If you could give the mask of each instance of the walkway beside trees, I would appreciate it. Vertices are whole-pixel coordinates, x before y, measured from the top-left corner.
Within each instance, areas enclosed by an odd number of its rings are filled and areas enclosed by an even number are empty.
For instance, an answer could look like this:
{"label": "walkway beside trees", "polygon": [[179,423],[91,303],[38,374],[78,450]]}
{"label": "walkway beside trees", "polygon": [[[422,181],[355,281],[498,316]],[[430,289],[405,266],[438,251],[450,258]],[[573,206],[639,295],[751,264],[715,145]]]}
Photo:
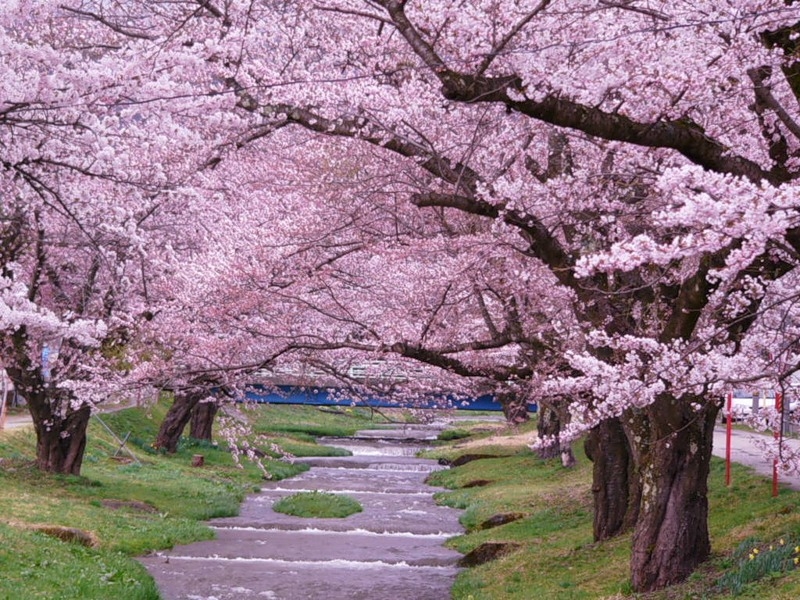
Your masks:
{"label": "walkway beside trees", "polygon": [[[754,438],[767,436],[760,434],[734,429],[732,437],[731,456],[732,461],[752,468],[758,473],[771,478],[773,471],[772,465],[754,443]],[[714,431],[713,454],[724,459],[726,453],[726,431],[724,426],[717,426]],[[779,480],[781,484],[787,485],[796,490],[800,490],[800,473],[780,473]],[[800,452],[800,440],[786,438],[784,442],[792,452]]]}

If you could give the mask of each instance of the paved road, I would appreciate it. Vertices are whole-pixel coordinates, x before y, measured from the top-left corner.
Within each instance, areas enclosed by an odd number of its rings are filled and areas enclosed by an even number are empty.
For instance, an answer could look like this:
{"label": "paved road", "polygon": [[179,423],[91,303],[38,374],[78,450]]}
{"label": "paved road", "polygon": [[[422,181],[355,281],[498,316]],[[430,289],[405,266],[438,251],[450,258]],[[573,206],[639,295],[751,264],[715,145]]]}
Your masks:
{"label": "paved road", "polygon": [[[754,443],[754,438],[764,434],[756,434],[734,429],[731,442],[731,458],[732,462],[743,464],[752,468],[757,472],[771,479],[773,472],[772,463],[764,456]],[[726,456],[726,426],[719,426],[715,429],[714,438],[713,454],[722,458]],[[796,490],[800,490],[800,477],[797,473],[791,474],[780,473],[779,482]],[[785,442],[793,452],[800,452],[800,440],[792,439],[785,439]]]}
{"label": "paved road", "polygon": [[17,429],[32,425],[30,414],[20,414],[18,415],[7,415],[4,423],[0,427],[0,431],[7,430]]}

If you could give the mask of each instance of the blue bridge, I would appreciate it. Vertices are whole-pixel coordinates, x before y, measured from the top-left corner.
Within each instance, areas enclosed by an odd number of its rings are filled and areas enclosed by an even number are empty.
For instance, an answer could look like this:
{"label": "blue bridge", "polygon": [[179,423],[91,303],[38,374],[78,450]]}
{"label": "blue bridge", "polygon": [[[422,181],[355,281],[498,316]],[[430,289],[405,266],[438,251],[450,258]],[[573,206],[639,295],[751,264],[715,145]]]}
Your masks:
{"label": "blue bridge", "polygon": [[[450,409],[485,411],[501,411],[502,407],[492,394],[468,398],[453,397],[437,398],[403,403],[379,397],[356,398],[348,395],[344,390],[327,388],[290,386],[284,385],[271,387],[259,385],[248,386],[245,396],[246,401],[274,404],[293,404],[327,406],[354,406],[378,408],[405,408]],[[537,406],[534,402],[528,405],[529,412],[536,412]]]}

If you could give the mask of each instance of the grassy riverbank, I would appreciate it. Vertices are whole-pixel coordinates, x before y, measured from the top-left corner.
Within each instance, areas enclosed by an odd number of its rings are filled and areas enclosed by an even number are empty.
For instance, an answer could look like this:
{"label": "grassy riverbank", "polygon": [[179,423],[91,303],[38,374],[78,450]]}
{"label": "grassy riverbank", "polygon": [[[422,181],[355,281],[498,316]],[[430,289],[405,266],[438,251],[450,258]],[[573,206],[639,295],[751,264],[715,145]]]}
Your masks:
{"label": "grassy riverbank", "polygon": [[[132,557],[149,551],[213,537],[203,519],[235,514],[244,495],[260,486],[262,473],[248,462],[238,469],[227,451],[209,444],[184,442],[175,456],[156,454],[150,446],[167,405],[162,403],[147,410],[131,409],[100,417],[119,437],[131,432],[127,445],[138,462],[127,456],[99,422],[92,423],[82,477],[49,476],[33,469],[34,439],[30,429],[0,434],[0,600],[39,598],[58,600],[89,599],[156,600],[159,596],[149,575]],[[540,461],[513,431],[483,424],[461,424],[432,455],[452,459],[465,454],[493,455],[434,475],[431,482],[451,488],[439,497],[440,502],[464,509],[462,521],[469,531],[449,543],[464,554],[488,542],[513,544],[505,556],[462,572],[452,592],[455,600],[556,600],[636,598],[630,592],[628,572],[630,536],[599,544],[591,542],[591,466],[577,446],[578,467],[565,471],[558,461]],[[774,500],[768,481],[734,465],[734,486],[724,488],[722,461],[714,460],[710,482],[712,559],[680,587],[649,596],[648,600],[739,598],[785,600],[800,598],[800,572],[794,568],[795,546],[800,545],[800,493],[783,490]],[[251,422],[265,451],[273,444],[302,456],[334,452],[314,442],[317,435],[345,435],[382,424],[381,416],[357,409],[324,411],[310,407],[271,406],[236,413]],[[92,546],[65,542],[37,530],[41,526],[75,528],[84,532]],[[298,468],[276,459],[265,463],[278,479],[293,474]],[[482,526],[494,515],[516,513],[522,518],[494,528]],[[204,454],[205,467],[190,467],[193,454]]]}
{"label": "grassy riverbank", "polygon": [[[148,409],[131,409],[100,415],[101,421],[120,437],[130,434],[125,448],[132,451],[131,457],[97,420],[93,418],[81,477],[44,475],[34,468],[35,437],[31,429],[0,432],[0,600],[43,598],[50,600],[86,599],[153,600],[160,598],[151,578],[132,557],[153,550],[213,537],[213,532],[201,522],[209,518],[235,515],[244,496],[258,487],[263,478],[260,469],[245,460],[239,469],[226,449],[206,443],[184,441],[173,457],[155,453],[150,445],[168,405],[163,402]],[[237,417],[249,419],[261,437],[257,444],[269,453],[275,451],[273,444],[297,455],[327,454],[331,449],[315,444],[313,435],[340,435],[383,423],[367,411],[343,410],[337,414],[308,407],[275,407],[238,412]],[[265,460],[265,465],[274,478],[282,478],[297,473],[301,468],[279,460]],[[203,454],[206,464],[201,468],[190,467],[194,454]],[[64,542],[52,534],[80,536],[85,545],[77,541]]]}
{"label": "grassy riverbank", "polygon": [[[430,455],[452,459],[463,454],[493,454],[498,458],[486,458],[434,474],[430,482],[452,489],[438,497],[441,503],[465,509],[462,521],[469,532],[449,542],[464,554],[487,542],[508,543],[508,555],[465,571],[458,578],[453,595],[456,600],[528,600],[535,598],[558,600],[635,598],[629,584],[630,535],[599,544],[592,541],[591,465],[577,445],[578,466],[565,471],[558,460],[540,461],[525,445],[506,435],[500,435],[476,443],[470,436],[443,446]],[[714,458],[710,483],[712,558],[683,585],[646,597],[651,600],[710,599],[734,597],[785,600],[800,598],[800,572],[792,560],[800,555],[794,548],[800,544],[800,493],[783,489],[777,498],[771,498],[771,483],[747,469],[734,464],[732,487],[724,487],[724,463]],[[491,516],[516,513],[522,518],[499,527],[480,528]],[[486,438],[486,432],[473,437]]]}

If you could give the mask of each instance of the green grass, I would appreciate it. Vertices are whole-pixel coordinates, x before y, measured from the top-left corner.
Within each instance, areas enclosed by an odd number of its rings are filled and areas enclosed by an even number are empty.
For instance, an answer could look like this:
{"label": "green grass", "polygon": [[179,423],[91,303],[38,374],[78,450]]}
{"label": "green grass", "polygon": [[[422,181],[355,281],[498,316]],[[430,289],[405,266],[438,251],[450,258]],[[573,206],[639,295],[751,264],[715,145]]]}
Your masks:
{"label": "green grass", "polygon": [[268,435],[283,434],[292,434],[308,441],[313,441],[313,438],[325,436],[336,437],[350,436],[360,429],[373,429],[390,424],[385,415],[390,415],[400,420],[403,416],[397,411],[383,411],[379,413],[360,407],[344,407],[338,408],[286,405],[257,405],[249,407],[248,413],[254,415],[253,426],[255,433]]}
{"label": "green grass", "polygon": [[[295,405],[264,405],[256,404],[243,406],[241,411],[251,418],[254,432],[262,446],[276,443],[285,453],[295,457],[324,456],[342,456],[351,455],[349,451],[317,443],[317,437],[347,437],[362,429],[373,429],[385,426],[389,423],[387,416],[399,420],[404,419],[403,412],[395,409],[378,413],[367,408],[355,407],[322,407]],[[277,453],[267,450],[271,456],[278,457]]]}
{"label": "green grass", "polygon": [[[724,463],[713,460],[709,490],[712,557],[686,583],[647,597],[630,593],[629,569],[630,535],[599,544],[592,541],[591,465],[576,446],[578,466],[565,471],[557,460],[541,461],[527,447],[498,444],[466,450],[454,446],[487,435],[488,426],[460,424],[471,436],[446,443],[429,455],[452,459],[464,453],[493,455],[431,476],[431,482],[450,489],[438,495],[440,502],[464,509],[462,520],[468,532],[449,543],[464,553],[487,541],[519,543],[519,550],[488,564],[461,572],[452,591],[454,600],[604,599],[689,600],[731,598],[786,600],[800,598],[800,572],[794,568],[792,551],[787,558],[775,551],[783,538],[786,548],[800,540],[800,493],[784,490],[772,499],[770,482],[735,464],[732,487],[724,487]],[[242,498],[261,483],[261,472],[250,463],[239,469],[221,446],[183,439],[175,456],[165,456],[153,451],[150,445],[167,405],[159,404],[148,410],[128,410],[100,416],[120,437],[132,431],[128,444],[142,464],[114,457],[119,445],[96,423],[92,423],[82,477],[53,476],[40,473],[32,465],[34,442],[31,431],[4,432],[0,441],[0,599],[46,598],[63,599],[158,599],[150,577],[130,556],[213,536],[201,521],[211,517],[235,514]],[[314,441],[313,433],[344,434],[386,422],[370,419],[369,412],[352,409],[334,415],[311,407],[268,406],[247,411],[262,436],[293,452],[331,452]],[[100,542],[94,549],[66,543],[26,529],[30,523],[72,526],[91,532]],[[496,528],[480,530],[479,525],[494,514],[520,512],[524,518]],[[276,478],[289,475],[298,468],[278,459],[265,462]],[[203,453],[207,465],[200,469],[190,467],[192,454]],[[759,548],[759,558],[749,560],[751,548]],[[534,423],[507,432],[528,430]]]}
{"label": "green grass", "polygon": [[[210,518],[236,515],[245,496],[259,487],[264,477],[259,467],[243,459],[239,468],[223,445],[183,438],[174,456],[153,451],[152,443],[169,405],[163,401],[146,409],[130,409],[99,415],[102,420],[120,439],[130,433],[126,446],[139,462],[134,461],[97,419],[92,418],[81,477],[44,474],[35,468],[35,435],[31,429],[0,432],[0,552],[0,600],[36,598],[119,600],[157,599],[159,595],[151,578],[132,557],[154,550],[214,537],[212,530],[202,522]],[[315,410],[303,410],[292,416],[293,407],[260,407],[242,412],[283,451],[302,456],[341,452],[315,443],[311,433],[347,432],[376,425],[366,413],[332,415]],[[90,533],[99,542],[93,549],[62,541],[27,529],[34,524],[73,527]],[[272,478],[279,479],[299,473],[308,467],[266,457],[264,464]],[[190,467],[193,454],[204,454],[205,467]],[[292,419],[300,423],[297,434],[276,433],[289,428]]]}
{"label": "green grass", "polygon": [[750,583],[757,582],[768,577],[779,577],[783,574],[795,570],[800,560],[800,546],[796,538],[780,538],[776,543],[768,544],[760,544],[758,539],[748,539],[743,541],[732,554],[731,559],[732,565],[717,582],[718,589],[723,592],[728,592],[735,596],[741,595]]}
{"label": "green grass", "polygon": [[363,510],[361,505],[354,499],[346,495],[336,494],[325,492],[314,491],[310,492],[301,492],[282,498],[273,504],[273,509],[277,512],[307,518],[344,518]]}
{"label": "green grass", "polygon": [[443,431],[438,435],[437,439],[441,441],[448,441],[461,439],[469,437],[472,435],[468,430],[457,428],[459,429],[448,429]]}
{"label": "green grass", "polygon": [[122,553],[87,548],[77,544],[65,543],[42,534],[0,524],[0,569],[3,575],[0,581],[0,597],[9,600],[16,599],[41,598],[49,600],[96,599],[122,598],[134,600],[155,600],[160,598],[157,588],[143,567]]}
{"label": "green grass", "polygon": [[[578,464],[573,470],[562,469],[559,459],[541,461],[527,447],[498,444],[467,449],[444,445],[427,455],[452,459],[461,454],[489,454],[496,456],[434,473],[428,481],[450,489],[437,495],[440,503],[464,509],[461,520],[468,533],[450,540],[449,545],[465,554],[485,542],[514,542],[520,547],[505,557],[461,572],[452,591],[454,600],[529,600],[533,597],[551,600],[606,599],[691,600],[732,598],[735,588],[738,598],[786,600],[800,598],[800,570],[795,569],[793,546],[800,537],[800,493],[782,489],[777,499],[771,497],[771,483],[742,466],[733,465],[733,486],[724,487],[724,462],[713,459],[709,487],[712,558],[683,584],[648,596],[632,594],[629,570],[631,535],[625,535],[603,543],[592,542],[591,464],[576,445]],[[495,528],[480,530],[479,525],[495,514],[521,512],[524,518]],[[748,552],[742,560],[740,547],[762,549],[751,566]],[[479,480],[483,485],[472,487]]]}

